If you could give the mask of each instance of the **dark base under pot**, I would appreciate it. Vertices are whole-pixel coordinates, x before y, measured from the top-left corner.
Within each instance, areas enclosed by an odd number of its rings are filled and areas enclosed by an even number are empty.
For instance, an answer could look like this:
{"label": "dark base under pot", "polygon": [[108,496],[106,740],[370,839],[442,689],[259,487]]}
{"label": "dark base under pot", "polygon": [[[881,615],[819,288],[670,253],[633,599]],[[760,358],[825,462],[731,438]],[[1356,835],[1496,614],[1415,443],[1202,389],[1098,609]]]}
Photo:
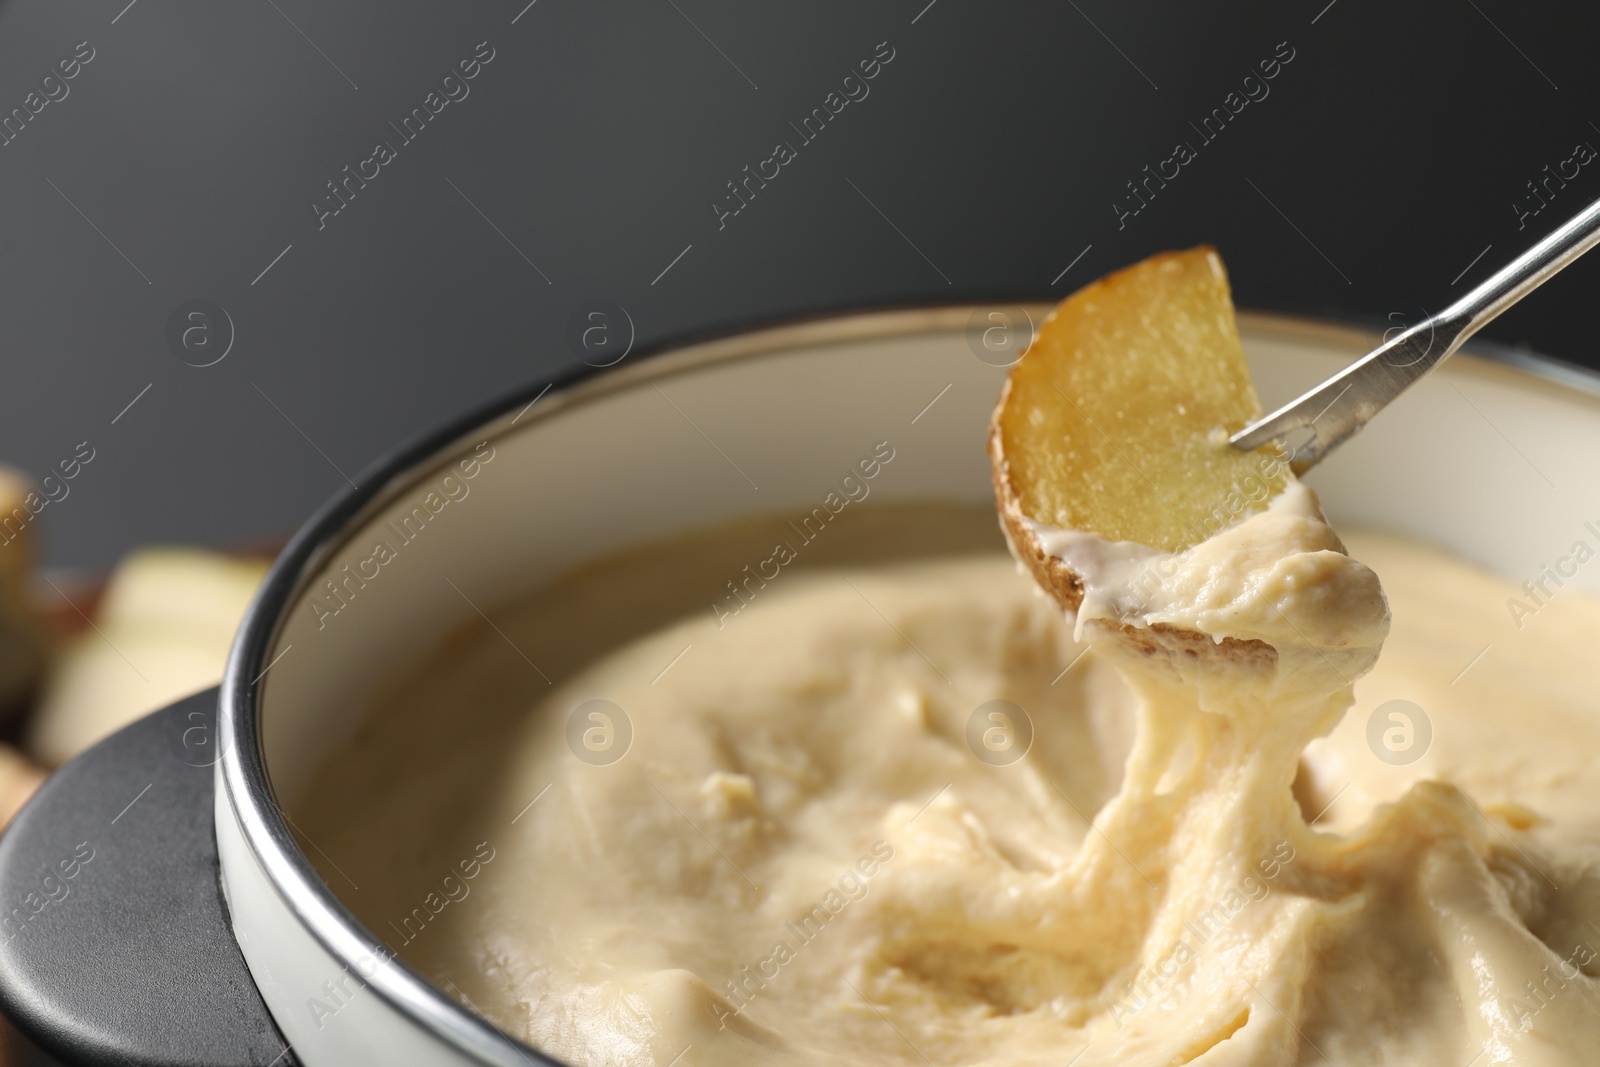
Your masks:
{"label": "dark base under pot", "polygon": [[61,1064],[100,1067],[286,1067],[296,1062],[272,1021],[234,940],[220,888],[213,808],[217,694],[213,689],[150,715],[98,744],[53,774],[0,838],[0,1006],[23,1034]]}

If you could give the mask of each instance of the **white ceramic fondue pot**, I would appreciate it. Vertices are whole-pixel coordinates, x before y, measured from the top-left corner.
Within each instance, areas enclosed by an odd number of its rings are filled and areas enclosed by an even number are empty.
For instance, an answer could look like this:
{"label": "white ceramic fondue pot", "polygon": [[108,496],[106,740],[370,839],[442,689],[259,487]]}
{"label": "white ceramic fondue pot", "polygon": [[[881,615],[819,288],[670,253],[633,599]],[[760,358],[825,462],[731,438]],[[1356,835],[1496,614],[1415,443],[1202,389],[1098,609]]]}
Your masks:
{"label": "white ceramic fondue pot", "polygon": [[[1008,361],[1047,307],[1001,310],[964,306],[874,312],[817,319],[631,356],[613,368],[534,385],[413,444],[361,475],[305,525],[276,562],[237,636],[222,687],[155,715],[62,769],[0,841],[0,906],[11,908],[47,877],[70,891],[0,936],[0,1003],[34,1039],[68,1063],[304,1064],[313,1067],[525,1066],[555,1062],[499,1030],[395,957],[382,932],[363,928],[342,898],[351,887],[323,881],[295,827],[311,774],[354,730],[382,680],[483,609],[519,598],[589,559],[739,516],[806,511],[877,441],[890,442],[896,457],[872,486],[877,500],[993,499],[984,436]],[[1421,382],[1309,477],[1334,521],[1410,533],[1519,580],[1568,547],[1600,491],[1600,390],[1592,377],[1551,362],[1478,345]],[[1363,331],[1259,314],[1240,314],[1246,351],[1269,410],[1366,352],[1378,339]],[[95,853],[67,881],[61,862],[83,843]],[[148,781],[139,803],[108,821]]]}

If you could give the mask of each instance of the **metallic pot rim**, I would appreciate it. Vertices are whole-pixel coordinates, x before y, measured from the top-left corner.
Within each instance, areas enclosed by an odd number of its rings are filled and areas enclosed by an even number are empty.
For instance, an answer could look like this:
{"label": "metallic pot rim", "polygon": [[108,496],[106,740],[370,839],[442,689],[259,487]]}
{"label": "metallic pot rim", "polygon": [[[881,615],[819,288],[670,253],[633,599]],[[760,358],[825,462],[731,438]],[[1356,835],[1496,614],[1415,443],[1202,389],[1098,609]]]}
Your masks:
{"label": "metallic pot rim", "polygon": [[[562,1065],[452,1001],[369,932],[324,882],[296,841],[274,794],[263,758],[259,709],[260,685],[287,611],[325,560],[338,551],[369,516],[381,509],[482,440],[506,433],[519,423],[547,418],[625,389],[719,363],[752,358],[803,346],[964,328],[975,311],[1002,306],[995,302],[892,307],[816,314],[771,323],[677,337],[635,350],[627,364],[608,368],[579,366],[508,392],[422,434],[372,464],[314,513],[278,556],[253,601],[231,649],[219,697],[220,775],[228,804],[252,854],[291,913],[336,960],[350,968],[380,952],[394,963],[371,972],[365,986],[392,1007],[459,1051],[488,1063]],[[1452,358],[1456,370],[1526,385],[1533,381],[1560,395],[1588,400],[1600,413],[1600,375],[1519,348],[1479,341]],[[1333,344],[1359,352],[1375,347],[1380,331],[1301,316],[1240,310],[1240,332],[1253,336]],[[1054,304],[1025,301],[1021,305],[1038,323]]]}

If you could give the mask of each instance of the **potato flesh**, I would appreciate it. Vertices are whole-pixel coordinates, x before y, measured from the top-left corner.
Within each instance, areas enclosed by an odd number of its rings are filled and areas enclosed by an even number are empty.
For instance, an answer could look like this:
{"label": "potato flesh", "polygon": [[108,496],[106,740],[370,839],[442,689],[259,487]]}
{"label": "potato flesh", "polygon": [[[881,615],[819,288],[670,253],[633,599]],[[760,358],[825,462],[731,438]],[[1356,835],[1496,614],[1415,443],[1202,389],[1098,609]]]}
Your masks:
{"label": "potato flesh", "polygon": [[1032,346],[1011,372],[996,420],[1003,492],[1012,494],[1027,517],[1052,526],[1095,533],[1108,540],[1137,542],[1170,551],[1186,548],[1265,504],[1284,487],[1288,472],[1272,447],[1245,454],[1228,445],[1225,438],[1262,414],[1236,328],[1230,292],[1221,259],[1212,248],[1158,255],[1101,279],[1066,299],[1041,326]]}

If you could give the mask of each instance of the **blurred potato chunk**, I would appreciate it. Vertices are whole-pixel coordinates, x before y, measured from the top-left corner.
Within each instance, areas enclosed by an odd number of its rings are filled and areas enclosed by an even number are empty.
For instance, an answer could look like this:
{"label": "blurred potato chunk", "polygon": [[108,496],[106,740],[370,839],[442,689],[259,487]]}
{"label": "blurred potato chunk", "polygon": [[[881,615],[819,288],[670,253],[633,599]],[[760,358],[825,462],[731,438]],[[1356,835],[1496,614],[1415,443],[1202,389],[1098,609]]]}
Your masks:
{"label": "blurred potato chunk", "polygon": [[19,473],[0,466],[0,518],[7,520],[0,532],[0,719],[8,719],[23,708],[36,691],[47,662],[50,647],[46,627],[30,596],[34,565],[33,534],[30,513],[24,503],[32,485]]}
{"label": "blurred potato chunk", "polygon": [[69,640],[51,669],[27,736],[28,751],[49,766],[59,765],[121,727],[180,698],[219,683],[235,631],[267,567],[266,561],[237,559],[202,550],[177,548],[146,548],[126,556],[111,577],[92,627]]}

